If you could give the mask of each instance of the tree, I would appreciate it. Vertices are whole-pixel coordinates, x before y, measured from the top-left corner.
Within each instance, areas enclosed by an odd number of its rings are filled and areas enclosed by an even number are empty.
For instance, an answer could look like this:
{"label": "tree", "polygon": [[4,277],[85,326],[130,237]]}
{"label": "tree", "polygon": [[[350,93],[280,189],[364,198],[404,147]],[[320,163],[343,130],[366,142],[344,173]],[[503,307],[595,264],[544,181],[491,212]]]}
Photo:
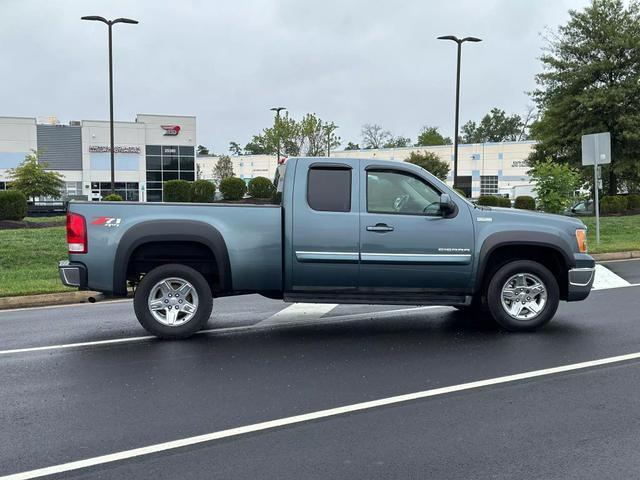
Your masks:
{"label": "tree", "polygon": [[359,150],[360,148],[359,144],[354,143],[352,142],[348,142],[347,147],[346,145],[345,150]]}
{"label": "tree", "polygon": [[197,163],[196,164],[196,180],[202,179],[203,174],[201,165]]}
{"label": "tree", "polygon": [[542,115],[531,127],[532,136],[538,141],[530,162],[543,161],[550,157],[574,166],[581,165],[581,135],[607,131],[611,133],[612,151],[612,163],[603,169],[604,186],[610,195],[617,194],[619,187],[635,190],[640,183],[640,171],[637,161],[640,139],[640,8],[637,0],[594,0],[582,11],[569,11],[570,20],[553,34],[541,59],[544,71],[535,77],[538,87],[531,95]]}
{"label": "tree", "polygon": [[227,178],[233,177],[234,175],[232,162],[229,156],[225,155],[219,157],[219,158],[212,170],[213,177],[219,182]]}
{"label": "tree", "polygon": [[379,124],[364,124],[361,131],[364,149],[377,149],[382,147],[387,142],[391,140],[392,136],[390,132],[383,129]]}
{"label": "tree", "polygon": [[416,146],[427,146],[448,145],[452,144],[451,138],[442,136],[439,131],[439,127],[429,126],[424,126],[421,130],[418,136]]}
{"label": "tree", "polygon": [[525,140],[526,136],[525,126],[522,119],[519,115],[515,114],[508,116],[505,111],[497,108],[492,108],[490,112],[483,117],[477,125],[475,121],[470,121],[464,124],[461,129],[462,132],[461,141],[465,143],[473,143],[496,142]]}
{"label": "tree", "polygon": [[26,155],[25,160],[16,168],[9,170],[9,178],[11,178],[11,188],[20,191],[28,198],[34,200],[38,197],[48,197],[56,199],[62,197],[62,190],[65,185],[62,175],[58,172],[46,170],[47,164],[38,162],[39,153],[33,150],[34,153]]}
{"label": "tree", "polygon": [[556,162],[551,159],[547,159],[536,163],[528,173],[532,178],[535,184],[534,190],[537,194],[538,204],[541,210],[551,213],[561,213],[572,204],[575,196],[575,191],[579,189],[581,185],[580,175],[578,171],[566,164]]}
{"label": "tree", "polygon": [[389,140],[383,145],[383,148],[399,148],[411,146],[411,139],[407,137],[397,136],[399,137],[393,137]]}
{"label": "tree", "polygon": [[427,151],[423,152],[412,152],[405,161],[420,166],[444,182],[448,175],[450,168],[449,163],[441,160],[439,156],[433,152]]}
{"label": "tree", "polygon": [[204,156],[209,155],[209,149],[206,147],[202,145],[198,145],[196,150],[198,156]]}
{"label": "tree", "polygon": [[242,155],[242,149],[238,143],[233,141],[229,143],[229,151],[234,155],[239,156],[237,155]]}

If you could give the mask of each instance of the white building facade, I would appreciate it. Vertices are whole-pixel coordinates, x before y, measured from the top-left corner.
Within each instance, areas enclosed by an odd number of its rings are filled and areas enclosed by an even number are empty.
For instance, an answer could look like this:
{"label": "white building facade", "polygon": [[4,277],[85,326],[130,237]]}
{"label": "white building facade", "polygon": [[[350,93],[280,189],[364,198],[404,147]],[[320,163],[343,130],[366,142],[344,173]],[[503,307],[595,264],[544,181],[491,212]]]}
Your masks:
{"label": "white building facade", "polygon": [[[531,194],[531,179],[527,173],[528,169],[527,160],[536,143],[532,141],[511,142],[468,144],[459,145],[458,180],[459,186],[471,199],[486,194],[514,197],[524,192]],[[334,158],[377,158],[385,160],[405,161],[412,152],[433,152],[450,165],[448,184],[453,185],[453,145],[441,146],[337,151],[330,153]],[[241,155],[231,157],[234,174],[247,182],[258,176],[274,178],[277,161],[275,155]],[[213,178],[213,168],[219,157],[205,156],[196,158],[203,178]]]}
{"label": "white building facade", "polygon": [[[111,191],[110,129],[108,121],[82,120],[63,125],[52,122],[39,124],[35,118],[0,117],[0,189],[5,189],[9,180],[8,170],[15,167],[30,153],[38,150],[40,161],[47,163],[47,169],[56,170],[64,176],[67,196],[84,196],[91,200],[99,200]],[[175,179],[195,180],[196,117],[192,116],[138,114],[133,122],[114,122],[114,132],[115,190],[123,199],[131,201],[162,201],[162,186],[164,181]]]}

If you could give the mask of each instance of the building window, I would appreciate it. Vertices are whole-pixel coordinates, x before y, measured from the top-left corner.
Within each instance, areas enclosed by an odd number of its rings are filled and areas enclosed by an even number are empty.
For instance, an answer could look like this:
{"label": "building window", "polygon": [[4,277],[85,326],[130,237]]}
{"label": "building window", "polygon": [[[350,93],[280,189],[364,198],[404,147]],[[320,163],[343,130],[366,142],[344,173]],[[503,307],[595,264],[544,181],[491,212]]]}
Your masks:
{"label": "building window", "polygon": [[195,154],[194,147],[190,146],[172,146],[146,145],[146,161],[147,201],[159,202],[163,200],[163,185],[165,181],[180,179],[190,181],[195,181]]}
{"label": "building window", "polygon": [[308,203],[311,208],[318,211],[349,212],[351,205],[351,169],[343,168],[311,168],[308,173],[307,198]]}
{"label": "building window", "polygon": [[498,194],[498,176],[488,176],[484,175],[480,177],[480,195],[493,195]]}
{"label": "building window", "polygon": [[65,185],[61,193],[62,193],[64,197],[78,196],[82,196],[82,182],[65,182]]}
{"label": "building window", "polygon": [[9,182],[1,181],[0,182],[0,190],[6,190],[7,188],[7,183]]}
{"label": "building window", "polygon": [[[115,188],[115,193],[121,196],[124,201],[139,201],[139,183],[135,182],[115,182],[114,186]],[[111,194],[111,182],[93,182],[91,185],[91,193],[99,195],[101,198]]]}

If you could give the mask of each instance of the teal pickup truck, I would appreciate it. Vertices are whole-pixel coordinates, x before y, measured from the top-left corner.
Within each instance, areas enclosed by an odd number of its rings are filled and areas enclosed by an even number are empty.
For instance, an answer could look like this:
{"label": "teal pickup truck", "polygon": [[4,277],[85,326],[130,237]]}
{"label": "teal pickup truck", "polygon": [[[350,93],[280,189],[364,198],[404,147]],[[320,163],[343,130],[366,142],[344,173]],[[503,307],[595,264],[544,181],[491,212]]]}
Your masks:
{"label": "teal pickup truck", "polygon": [[289,302],[313,302],[416,305],[447,305],[466,310],[487,309],[500,326],[513,331],[538,329],[554,316],[560,300],[575,301],[588,297],[594,278],[594,261],[587,253],[586,228],[579,219],[511,209],[474,206],[424,169],[403,162],[315,157],[289,159],[277,182],[282,196],[281,205],[142,203],[116,202],[70,202],[67,220],[69,259],[58,266],[63,284],[125,297],[128,285],[135,286],[134,307],[138,320],[149,332],[164,338],[184,338],[203,328],[211,315],[214,297],[254,293]]}

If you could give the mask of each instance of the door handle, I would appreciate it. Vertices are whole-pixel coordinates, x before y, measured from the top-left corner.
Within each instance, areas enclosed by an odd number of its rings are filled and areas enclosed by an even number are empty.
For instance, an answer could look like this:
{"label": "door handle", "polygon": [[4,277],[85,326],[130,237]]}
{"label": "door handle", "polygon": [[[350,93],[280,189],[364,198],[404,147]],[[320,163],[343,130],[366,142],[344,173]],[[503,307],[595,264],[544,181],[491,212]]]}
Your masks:
{"label": "door handle", "polygon": [[389,226],[383,223],[379,223],[373,226],[367,226],[366,229],[368,231],[381,233],[393,231],[394,227]]}

